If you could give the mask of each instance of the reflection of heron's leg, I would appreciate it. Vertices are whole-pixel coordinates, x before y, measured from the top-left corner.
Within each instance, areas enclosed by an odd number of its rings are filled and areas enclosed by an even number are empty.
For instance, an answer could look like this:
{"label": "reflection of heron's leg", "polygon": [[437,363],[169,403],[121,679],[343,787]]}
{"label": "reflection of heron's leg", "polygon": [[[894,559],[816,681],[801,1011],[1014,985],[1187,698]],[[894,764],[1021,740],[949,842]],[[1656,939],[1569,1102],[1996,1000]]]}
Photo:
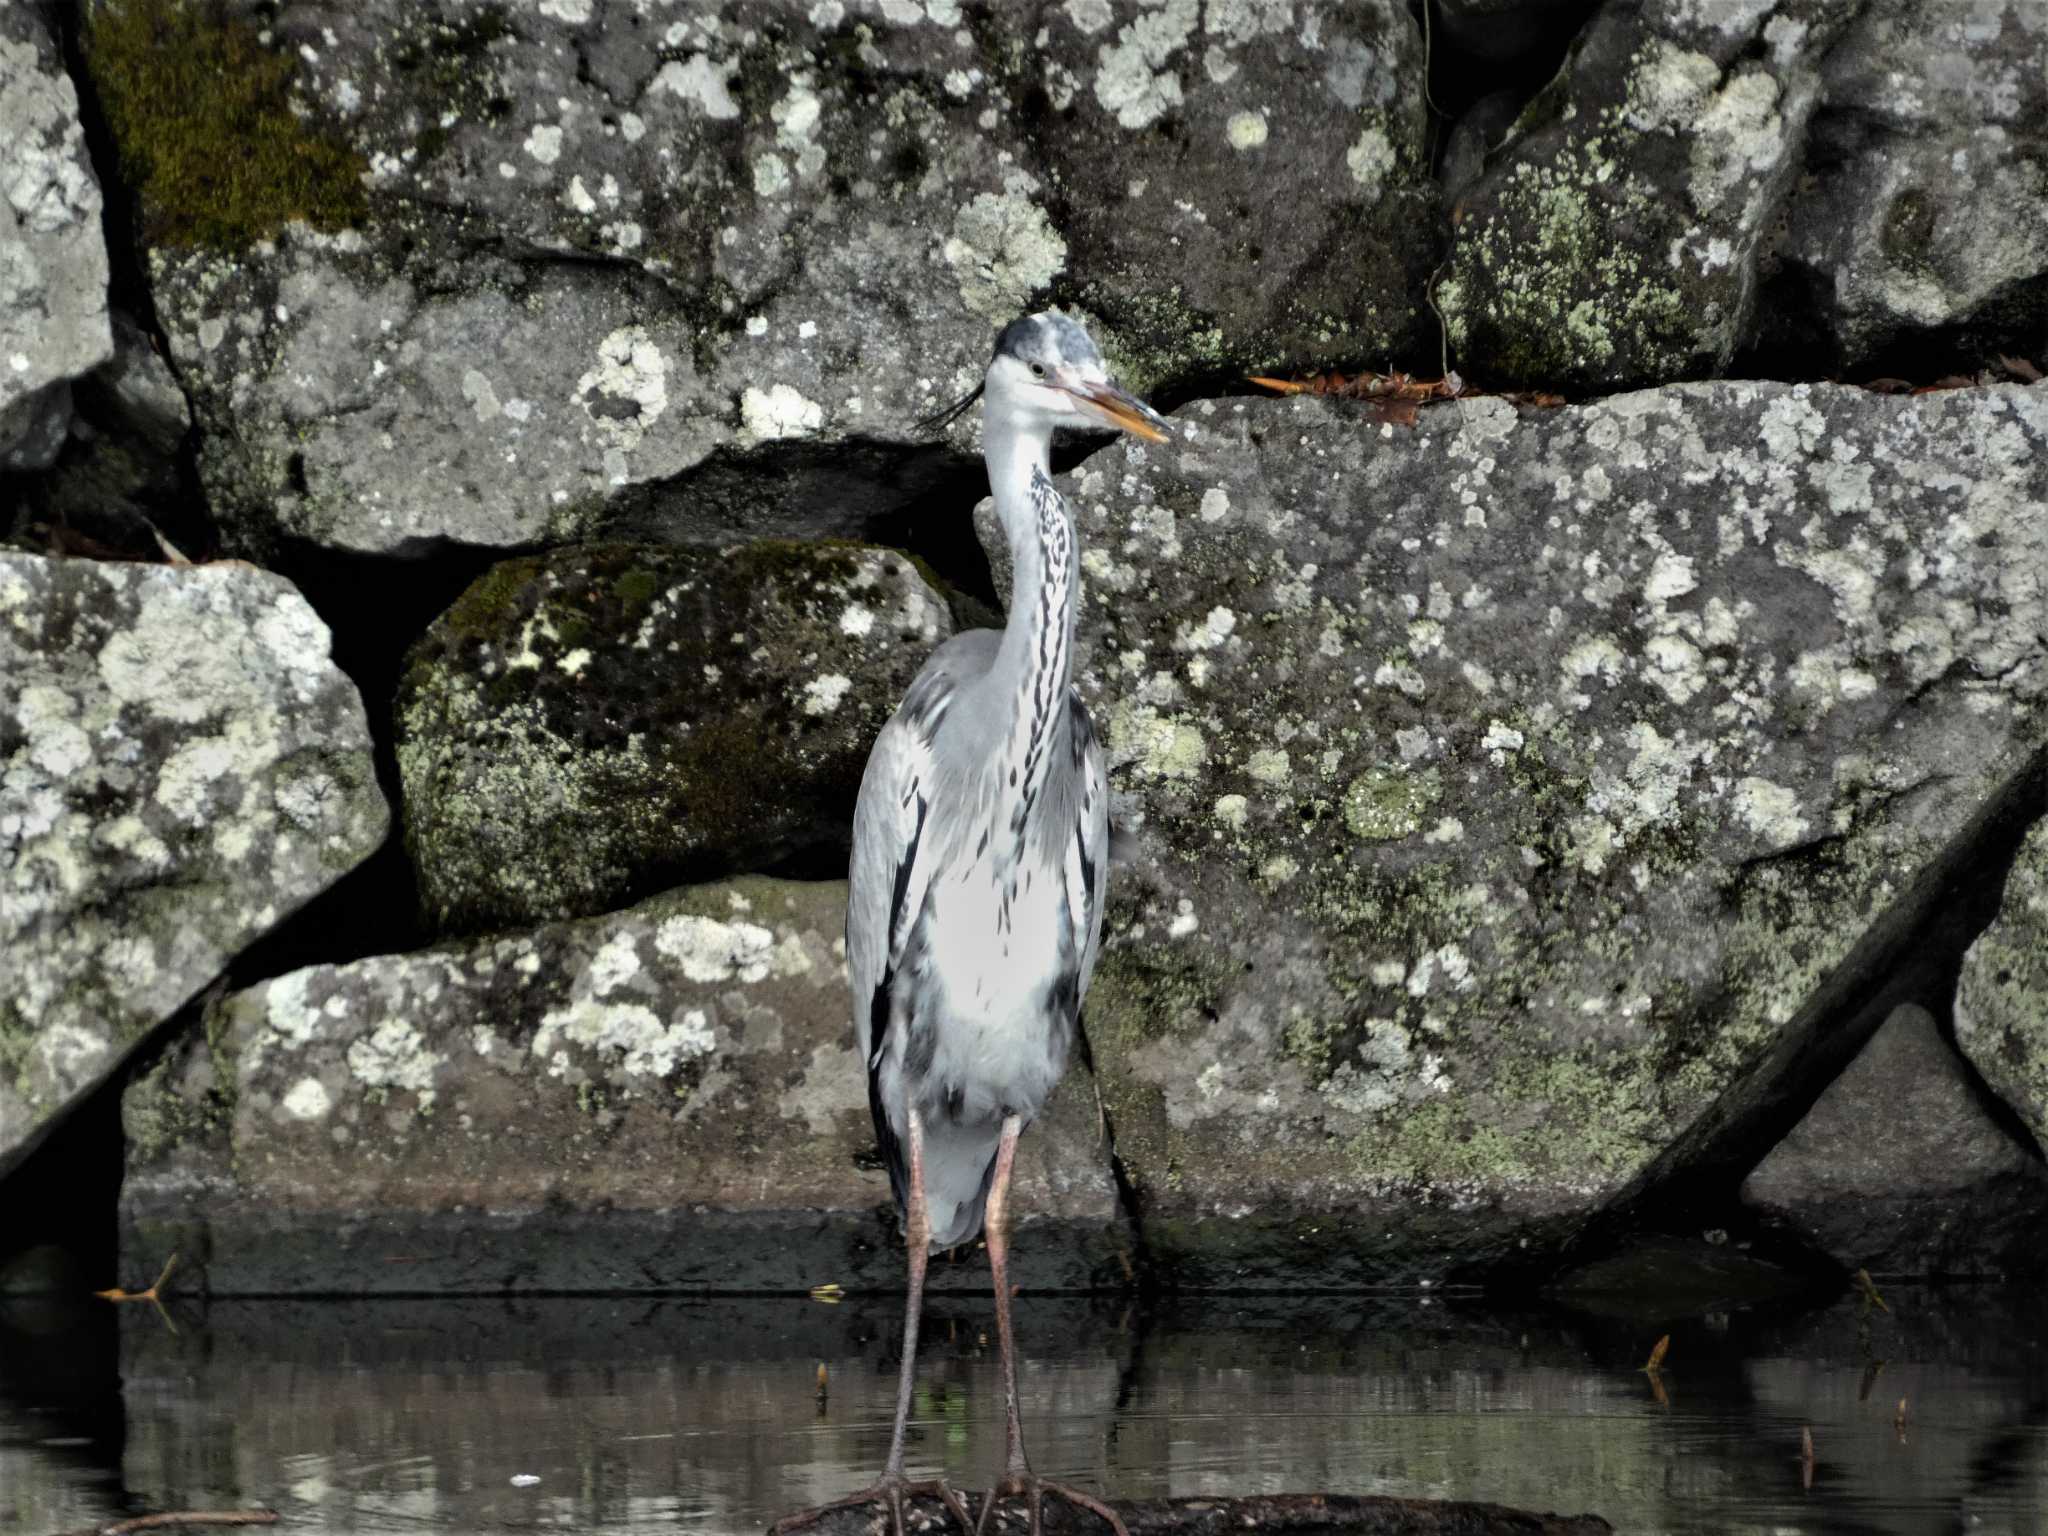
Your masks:
{"label": "reflection of heron's leg", "polygon": [[1023,1446],[1017,1390],[1008,1265],[1008,1195],[1021,1119],[1013,1115],[1005,1119],[986,1206],[985,1233],[992,1271],[1000,1354],[1001,1383],[1006,1413],[1006,1475],[983,1502],[976,1531],[979,1536],[1000,1496],[1023,1495],[1029,1499],[1031,1533],[1038,1536],[1041,1530],[1040,1496],[1050,1492],[1094,1513],[1107,1522],[1118,1536],[1128,1536],[1122,1521],[1110,1508],[1086,1493],[1037,1477],[1029,1466]]}

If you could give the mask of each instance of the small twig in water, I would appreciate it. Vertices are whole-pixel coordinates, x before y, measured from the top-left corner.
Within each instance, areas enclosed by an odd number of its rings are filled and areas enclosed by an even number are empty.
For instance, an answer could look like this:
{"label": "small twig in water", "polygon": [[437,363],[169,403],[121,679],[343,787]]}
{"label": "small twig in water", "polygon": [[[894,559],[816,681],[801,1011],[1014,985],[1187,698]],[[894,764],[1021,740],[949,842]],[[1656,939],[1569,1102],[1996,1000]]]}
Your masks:
{"label": "small twig in water", "polygon": [[276,1511],[265,1509],[211,1511],[198,1510],[169,1512],[133,1517],[69,1533],[63,1536],[128,1536],[128,1533],[193,1526],[246,1526],[275,1524],[280,1519]]}

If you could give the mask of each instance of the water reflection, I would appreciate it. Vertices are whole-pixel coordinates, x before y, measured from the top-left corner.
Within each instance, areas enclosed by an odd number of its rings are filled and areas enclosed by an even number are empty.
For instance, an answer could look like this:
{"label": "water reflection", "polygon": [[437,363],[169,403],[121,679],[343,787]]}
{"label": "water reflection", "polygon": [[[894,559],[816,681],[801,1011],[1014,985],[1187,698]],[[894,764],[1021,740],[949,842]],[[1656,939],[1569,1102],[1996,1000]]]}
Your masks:
{"label": "water reflection", "polygon": [[[1604,1515],[1620,1530],[1646,1532],[2033,1532],[2048,1524],[2048,1330],[2040,1301],[2014,1291],[1898,1289],[1885,1316],[1851,1296],[1814,1311],[1756,1309],[1676,1319],[1612,1318],[1431,1298],[1211,1298],[1141,1314],[1101,1300],[1023,1297],[1017,1317],[1029,1360],[1021,1384],[1041,1470],[1124,1497],[1320,1489],[1473,1499]],[[43,1535],[138,1509],[270,1503],[308,1532],[486,1531],[571,1526],[580,1532],[758,1532],[773,1515],[869,1480],[886,1448],[897,1308],[877,1298],[847,1300],[234,1303],[93,1311],[0,1303],[0,1528]],[[1002,1453],[986,1307],[945,1301],[930,1312],[911,1460],[971,1487],[986,1484]],[[1639,1367],[1660,1332],[1672,1334],[1661,1406]],[[1811,1426],[1817,1452],[1812,1490],[1800,1489],[1800,1428]]]}

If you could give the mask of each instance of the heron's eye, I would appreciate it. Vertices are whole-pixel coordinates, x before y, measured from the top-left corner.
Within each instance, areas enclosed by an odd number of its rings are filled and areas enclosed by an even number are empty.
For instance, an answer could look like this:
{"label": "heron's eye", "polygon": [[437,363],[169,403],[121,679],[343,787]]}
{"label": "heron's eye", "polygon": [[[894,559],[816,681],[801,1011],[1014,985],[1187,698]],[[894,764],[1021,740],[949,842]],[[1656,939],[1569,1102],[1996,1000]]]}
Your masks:
{"label": "heron's eye", "polygon": [[1030,364],[1032,373],[1035,377],[1044,378],[1046,370],[1043,365],[1037,361]]}

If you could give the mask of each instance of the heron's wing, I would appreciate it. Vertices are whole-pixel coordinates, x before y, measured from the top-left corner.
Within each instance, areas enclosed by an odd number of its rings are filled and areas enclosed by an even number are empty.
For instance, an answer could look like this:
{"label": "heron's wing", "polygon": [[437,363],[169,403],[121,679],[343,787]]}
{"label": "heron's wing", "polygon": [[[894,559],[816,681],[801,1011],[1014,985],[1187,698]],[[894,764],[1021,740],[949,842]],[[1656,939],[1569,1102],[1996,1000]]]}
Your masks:
{"label": "heron's wing", "polygon": [[988,646],[970,634],[956,637],[929,660],[871,750],[856,805],[849,876],[846,940],[849,981],[858,1048],[868,1071],[871,1109],[900,1205],[907,1175],[896,1132],[879,1087],[892,1021],[893,986],[924,903],[940,841],[928,824],[938,775],[936,735],[963,679]]}

